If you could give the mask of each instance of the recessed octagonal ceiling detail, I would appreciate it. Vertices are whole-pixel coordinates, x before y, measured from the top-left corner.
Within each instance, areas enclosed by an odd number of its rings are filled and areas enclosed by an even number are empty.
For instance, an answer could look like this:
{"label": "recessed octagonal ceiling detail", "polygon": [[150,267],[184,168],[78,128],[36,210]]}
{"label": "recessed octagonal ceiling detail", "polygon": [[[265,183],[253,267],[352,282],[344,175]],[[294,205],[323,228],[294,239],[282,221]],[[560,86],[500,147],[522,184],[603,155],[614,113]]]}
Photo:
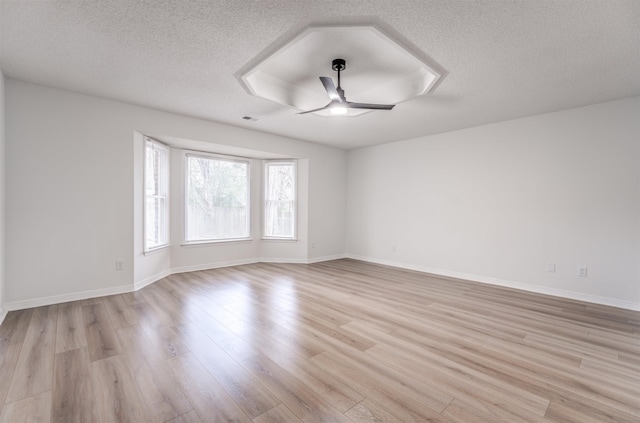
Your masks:
{"label": "recessed octagonal ceiling detail", "polygon": [[[322,107],[331,101],[318,77],[323,76],[331,77],[337,86],[336,72],[331,69],[332,59],[339,58],[346,59],[346,68],[341,74],[341,85],[349,101],[365,103],[397,104],[427,93],[432,90],[443,76],[439,66],[423,53],[408,47],[409,43],[402,41],[375,25],[360,25],[356,26],[309,26],[291,38],[270,49],[270,53],[263,52],[237,75],[240,82],[250,94],[302,111]],[[370,112],[366,110],[349,109],[350,117]],[[312,114],[330,116],[329,110],[323,110]]]}

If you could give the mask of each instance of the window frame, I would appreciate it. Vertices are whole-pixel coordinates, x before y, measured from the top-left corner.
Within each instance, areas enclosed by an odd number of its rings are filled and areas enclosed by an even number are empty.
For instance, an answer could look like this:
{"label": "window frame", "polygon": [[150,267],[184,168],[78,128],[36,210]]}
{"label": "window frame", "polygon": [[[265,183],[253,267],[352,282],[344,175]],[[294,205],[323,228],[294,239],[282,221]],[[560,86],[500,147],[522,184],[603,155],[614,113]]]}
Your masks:
{"label": "window frame", "polygon": [[[182,246],[194,246],[208,244],[214,244],[252,241],[252,217],[253,209],[251,199],[251,168],[252,164],[250,159],[246,158],[218,154],[192,150],[183,150],[183,170],[182,174],[184,179],[182,184],[183,194],[183,227]],[[241,163],[246,165],[247,192],[247,237],[242,237],[226,238],[216,239],[188,240],[188,229],[189,187],[189,157],[203,158],[206,159],[231,162]]]}
{"label": "window frame", "polygon": [[[170,246],[170,183],[171,179],[170,174],[170,147],[151,138],[144,137],[143,172],[143,253],[147,254]],[[148,179],[147,168],[148,146],[152,146],[152,149],[163,151],[165,160],[164,167],[165,171],[161,183],[163,189],[158,188],[158,191],[164,191],[163,211],[164,221],[162,225],[164,228],[165,238],[164,242],[149,247],[147,234],[148,212],[148,201],[147,187]],[[161,197],[159,194],[154,197]]]}
{"label": "window frame", "polygon": [[[288,241],[297,241],[298,209],[298,171],[297,160],[293,159],[275,159],[271,160],[264,160],[263,165],[262,203],[262,240]],[[269,179],[269,166],[274,165],[287,164],[293,167],[293,231],[292,236],[288,237],[268,235],[266,234],[267,226],[267,200],[268,202],[267,195]]]}

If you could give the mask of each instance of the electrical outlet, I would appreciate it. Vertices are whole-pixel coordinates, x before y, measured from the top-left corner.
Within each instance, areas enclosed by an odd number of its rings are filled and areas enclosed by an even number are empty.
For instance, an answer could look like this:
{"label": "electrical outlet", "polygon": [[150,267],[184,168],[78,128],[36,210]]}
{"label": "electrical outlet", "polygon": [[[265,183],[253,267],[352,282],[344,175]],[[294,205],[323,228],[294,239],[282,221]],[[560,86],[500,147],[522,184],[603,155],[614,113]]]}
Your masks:
{"label": "electrical outlet", "polygon": [[119,259],[117,259],[115,264],[115,268],[118,272],[119,271],[123,270],[124,266],[124,264],[123,260]]}
{"label": "electrical outlet", "polygon": [[555,273],[556,269],[556,264],[553,262],[548,262],[547,265],[547,272],[551,273]]}
{"label": "electrical outlet", "polygon": [[582,277],[587,277],[587,266],[583,265],[579,265],[578,267],[577,276]]}

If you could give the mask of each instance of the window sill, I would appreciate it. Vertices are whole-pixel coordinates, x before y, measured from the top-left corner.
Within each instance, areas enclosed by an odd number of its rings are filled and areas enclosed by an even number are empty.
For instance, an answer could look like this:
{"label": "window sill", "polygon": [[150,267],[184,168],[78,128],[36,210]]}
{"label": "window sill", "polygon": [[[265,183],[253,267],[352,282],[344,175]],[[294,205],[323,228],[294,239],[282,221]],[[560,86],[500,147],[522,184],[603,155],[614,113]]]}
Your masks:
{"label": "window sill", "polygon": [[143,251],[143,255],[146,256],[148,256],[160,253],[168,249],[171,245],[169,244],[165,244],[167,245],[160,246],[149,250]]}
{"label": "window sill", "polygon": [[241,238],[237,239],[213,240],[193,241],[183,242],[180,247],[197,247],[215,245],[223,244],[244,243],[252,242],[254,238]]}
{"label": "window sill", "polygon": [[287,238],[267,237],[262,237],[261,239],[262,241],[266,241],[285,242],[296,242],[299,240],[296,238]]}

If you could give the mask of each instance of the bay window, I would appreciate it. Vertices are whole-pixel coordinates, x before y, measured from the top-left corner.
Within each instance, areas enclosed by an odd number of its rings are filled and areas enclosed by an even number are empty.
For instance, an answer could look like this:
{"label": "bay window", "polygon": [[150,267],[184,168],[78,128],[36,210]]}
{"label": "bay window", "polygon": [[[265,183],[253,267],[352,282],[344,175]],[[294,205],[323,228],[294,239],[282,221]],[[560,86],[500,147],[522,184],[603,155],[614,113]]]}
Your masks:
{"label": "bay window", "polygon": [[265,161],[264,191],[264,231],[263,235],[265,238],[282,239],[296,239],[296,162],[292,160],[284,161]]}
{"label": "bay window", "polygon": [[150,139],[146,137],[145,145],[144,190],[145,194],[144,207],[144,252],[164,247],[169,244],[169,147]]}
{"label": "bay window", "polygon": [[250,235],[249,182],[249,162],[247,161],[202,154],[186,154],[185,239],[186,243],[196,243],[248,239]]}

